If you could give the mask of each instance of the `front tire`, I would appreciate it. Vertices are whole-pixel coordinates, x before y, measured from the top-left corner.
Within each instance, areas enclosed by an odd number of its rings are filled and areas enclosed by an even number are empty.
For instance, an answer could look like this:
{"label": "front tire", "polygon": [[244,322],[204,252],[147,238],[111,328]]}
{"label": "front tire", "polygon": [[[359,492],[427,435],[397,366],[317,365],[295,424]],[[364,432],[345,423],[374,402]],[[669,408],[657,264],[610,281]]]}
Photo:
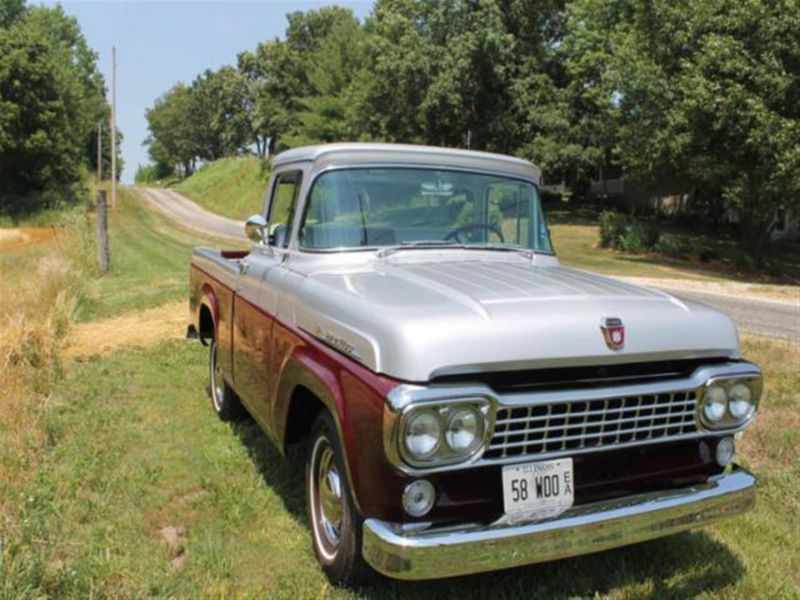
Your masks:
{"label": "front tire", "polygon": [[341,443],[332,416],[324,409],[313,426],[306,464],[306,502],[314,550],[324,572],[332,583],[350,587],[364,585],[375,579],[375,573],[362,558],[362,530],[363,520],[354,503],[348,483]]}
{"label": "front tire", "polygon": [[218,352],[216,338],[213,338],[210,345],[209,354],[210,392],[213,407],[219,418],[223,421],[233,421],[242,419],[246,413],[238,398],[233,390],[226,382],[220,365],[218,361]]}

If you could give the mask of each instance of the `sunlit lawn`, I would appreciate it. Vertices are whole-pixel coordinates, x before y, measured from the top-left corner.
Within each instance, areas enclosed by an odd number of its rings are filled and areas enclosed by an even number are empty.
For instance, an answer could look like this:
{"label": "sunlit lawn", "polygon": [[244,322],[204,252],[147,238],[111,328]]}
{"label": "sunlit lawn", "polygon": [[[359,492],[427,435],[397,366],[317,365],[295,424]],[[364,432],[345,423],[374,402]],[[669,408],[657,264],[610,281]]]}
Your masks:
{"label": "sunlit lawn", "polygon": [[[738,240],[724,235],[700,234],[668,224],[661,224],[663,237],[688,240],[689,246],[697,249],[684,259],[671,258],[655,253],[631,254],[598,247],[599,234],[596,222],[597,215],[589,211],[550,210],[548,218],[553,244],[561,262],[565,265],[612,275],[637,277],[680,278],[711,281],[735,281],[749,283],[789,284],[796,285],[800,282],[800,241],[783,241],[774,243],[771,249],[771,264],[768,272],[758,272],[745,266],[746,258]],[[699,253],[710,255],[701,260]]]}

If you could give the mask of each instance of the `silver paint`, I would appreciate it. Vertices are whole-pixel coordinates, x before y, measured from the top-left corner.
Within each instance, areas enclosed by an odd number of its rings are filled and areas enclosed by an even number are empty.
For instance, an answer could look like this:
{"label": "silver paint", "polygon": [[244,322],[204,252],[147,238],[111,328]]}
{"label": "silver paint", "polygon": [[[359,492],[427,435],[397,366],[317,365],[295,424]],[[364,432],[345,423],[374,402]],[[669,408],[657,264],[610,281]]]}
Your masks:
{"label": "silver paint", "polygon": [[[217,252],[203,248],[195,252],[194,262],[224,282],[230,282],[280,320],[317,336],[324,335],[372,370],[408,382],[426,382],[438,375],[542,367],[591,365],[703,357],[740,358],[736,328],[727,316],[702,304],[681,301],[665,293],[605,277],[560,266],[554,255],[536,254],[531,258],[516,253],[448,248],[410,250],[381,257],[373,250],[341,252],[308,252],[298,249],[297,236],[310,186],[316,176],[329,169],[373,165],[458,169],[498,173],[539,182],[539,169],[526,161],[494,154],[413,146],[372,144],[339,144],[291,150],[275,158],[269,190],[280,172],[303,170],[303,180],[293,229],[287,250],[254,244],[254,253],[244,262],[264,265],[242,274]],[[608,349],[597,324],[611,313],[626,324],[625,348],[615,351]]]}

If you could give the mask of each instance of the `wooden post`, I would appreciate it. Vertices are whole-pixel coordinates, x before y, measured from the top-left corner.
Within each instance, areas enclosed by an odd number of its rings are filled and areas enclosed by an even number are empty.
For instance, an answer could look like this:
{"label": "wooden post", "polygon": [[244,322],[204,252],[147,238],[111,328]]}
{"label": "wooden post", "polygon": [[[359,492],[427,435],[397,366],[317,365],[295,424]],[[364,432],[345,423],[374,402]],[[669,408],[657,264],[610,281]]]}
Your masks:
{"label": "wooden post", "polygon": [[111,199],[112,209],[116,211],[117,195],[117,190],[116,155],[117,151],[116,138],[116,49],[112,46],[112,98],[110,118],[111,162]]}
{"label": "wooden post", "polygon": [[97,232],[98,250],[99,266],[102,274],[106,274],[109,270],[110,266],[109,245],[107,231],[107,203],[105,190],[98,190],[97,205]]}

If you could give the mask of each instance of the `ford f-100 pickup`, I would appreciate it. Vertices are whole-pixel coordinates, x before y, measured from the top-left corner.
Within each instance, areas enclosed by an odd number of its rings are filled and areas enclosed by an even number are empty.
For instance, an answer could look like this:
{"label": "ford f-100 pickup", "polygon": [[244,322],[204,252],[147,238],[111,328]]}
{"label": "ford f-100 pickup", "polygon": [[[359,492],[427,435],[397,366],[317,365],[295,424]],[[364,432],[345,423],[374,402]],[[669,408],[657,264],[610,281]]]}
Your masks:
{"label": "ford f-100 pickup", "polygon": [[737,435],[753,421],[762,387],[761,370],[741,357],[737,331],[728,317],[710,307],[610,278],[559,265],[539,198],[540,170],[529,161],[488,153],[407,145],[339,144],[292,149],[274,158],[263,213],[249,218],[244,229],[253,243],[249,252],[196,248],[191,264],[190,333],[207,343],[213,409],[226,421],[249,413],[283,453],[292,443],[306,449],[306,495],[313,549],[330,580],[354,585],[378,573],[401,579],[438,578],[547,561],[653,539],[747,511],[755,502],[755,478],[733,462]]}

